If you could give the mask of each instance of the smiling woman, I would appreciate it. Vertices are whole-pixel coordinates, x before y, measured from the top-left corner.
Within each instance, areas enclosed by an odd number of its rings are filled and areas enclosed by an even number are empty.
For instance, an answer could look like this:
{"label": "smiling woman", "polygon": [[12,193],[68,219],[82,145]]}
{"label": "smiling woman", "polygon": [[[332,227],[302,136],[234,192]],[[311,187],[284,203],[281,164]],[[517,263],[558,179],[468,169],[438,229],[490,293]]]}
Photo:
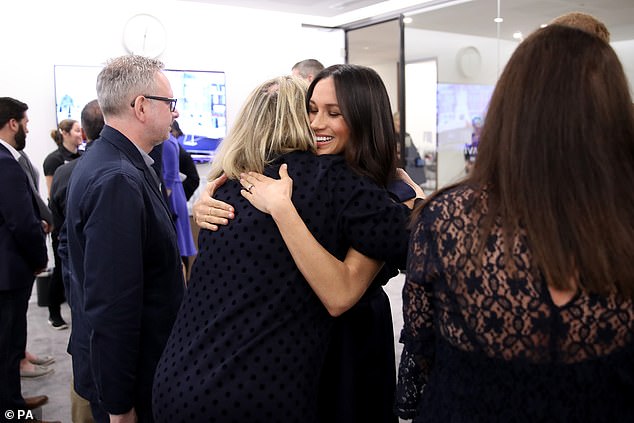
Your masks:
{"label": "smiling woman", "polygon": [[[380,421],[386,423],[397,422],[392,410],[395,385],[393,334],[389,301],[383,287],[403,266],[405,257],[394,257],[383,264],[378,256],[357,251],[362,245],[362,239],[351,239],[352,245],[343,260],[325,251],[324,234],[309,227],[299,212],[301,204],[296,205],[290,200],[303,197],[296,191],[307,188],[292,173],[300,170],[291,164],[279,169],[280,180],[251,172],[241,175],[242,196],[261,211],[271,214],[293,259],[308,283],[330,314],[338,317],[333,325],[317,398],[320,422],[344,423]],[[312,129],[316,136],[320,161],[344,157],[347,165],[356,173],[364,176],[393,199],[409,199],[413,204],[413,197],[424,197],[422,189],[401,172],[407,183],[396,179],[396,137],[386,89],[379,75],[370,68],[353,65],[334,65],[316,75],[308,90],[306,106]],[[202,194],[194,208],[197,221],[203,228],[217,230],[216,224],[226,225],[233,216],[233,207]],[[394,221],[385,233],[386,239],[393,240],[404,228]],[[316,202],[311,208],[323,214]],[[220,181],[213,181],[209,193],[213,194],[213,187]],[[404,214],[408,212],[407,206],[399,206]],[[223,228],[216,237],[226,236]]]}
{"label": "smiling woman", "polygon": [[[387,192],[369,179],[353,172],[340,155],[316,156],[306,108],[305,81],[288,76],[267,81],[252,92],[212,164],[212,175],[224,174],[230,179],[217,191],[218,198],[234,205],[238,219],[218,233],[202,230],[199,237],[199,254],[193,266],[189,287],[176,323],[156,372],[153,393],[156,422],[178,421],[184,413],[194,421],[282,421],[307,423],[321,421],[318,416],[324,410],[318,400],[320,375],[334,323],[332,318],[352,307],[366,291],[383,260],[391,262],[404,261],[408,235],[406,230],[407,208],[393,202]],[[290,194],[282,199],[287,207],[277,209],[287,214],[269,216],[254,209],[245,190],[255,194],[262,186],[259,182],[243,183],[240,173],[261,169],[266,176],[283,175],[283,189],[293,177],[296,205],[290,202]],[[394,366],[393,341],[377,342],[377,350],[390,350],[389,363]],[[311,245],[309,262],[302,260],[305,252],[296,250],[297,243]],[[327,137],[342,136],[325,124],[323,130]],[[370,299],[383,293],[379,283],[371,291]],[[288,226],[300,229],[301,235],[285,233]],[[337,123],[347,126],[343,117],[332,116]],[[394,143],[392,130],[384,143]],[[357,267],[347,268],[350,257]],[[383,389],[383,380],[375,380],[377,386]],[[391,322],[388,315],[386,321],[391,335]],[[309,231],[317,233],[320,245]],[[278,222],[292,223],[278,228]],[[345,145],[350,146],[352,142],[349,136]]]}
{"label": "smiling woman", "polygon": [[321,83],[316,85],[309,103],[308,112],[312,128],[315,133],[316,145],[318,150],[318,154],[340,154],[344,149],[350,136],[350,131],[341,112],[338,102],[333,78],[326,78]]}

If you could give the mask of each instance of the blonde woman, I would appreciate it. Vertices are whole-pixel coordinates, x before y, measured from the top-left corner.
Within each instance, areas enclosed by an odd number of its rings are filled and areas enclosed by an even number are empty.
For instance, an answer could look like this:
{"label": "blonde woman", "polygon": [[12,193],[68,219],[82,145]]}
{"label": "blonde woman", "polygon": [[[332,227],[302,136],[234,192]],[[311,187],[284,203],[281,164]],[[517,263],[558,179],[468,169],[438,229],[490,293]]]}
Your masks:
{"label": "blonde woman", "polygon": [[[407,212],[389,198],[387,192],[368,179],[353,172],[340,155],[319,156],[314,154],[315,143],[305,111],[306,83],[300,79],[288,76],[273,79],[257,87],[248,98],[231,132],[223,143],[211,169],[210,180],[226,173],[228,181],[216,191],[216,198],[234,205],[237,215],[231,225],[216,233],[202,229],[199,239],[199,255],[193,267],[189,286],[175,325],[155,375],[153,394],[154,418],[161,423],[187,418],[193,421],[258,421],[317,422],[317,394],[319,378],[333,320],[327,308],[297,268],[272,217],[255,209],[242,194],[255,188],[239,184],[240,174],[253,171],[276,177],[287,170],[293,182],[292,198],[300,216],[328,254],[344,261],[350,247],[378,261],[389,260],[402,256],[407,244],[406,222]],[[378,265],[364,271],[376,272]]]}

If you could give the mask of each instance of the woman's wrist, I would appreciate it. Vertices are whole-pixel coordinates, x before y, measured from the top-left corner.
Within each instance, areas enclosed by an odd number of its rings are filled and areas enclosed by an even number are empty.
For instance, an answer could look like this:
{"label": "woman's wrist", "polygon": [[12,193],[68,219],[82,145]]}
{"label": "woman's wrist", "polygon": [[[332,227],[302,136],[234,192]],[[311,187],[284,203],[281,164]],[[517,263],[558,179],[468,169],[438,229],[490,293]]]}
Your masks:
{"label": "woman's wrist", "polygon": [[292,202],[290,199],[282,199],[284,200],[279,200],[273,203],[270,208],[269,211],[274,220],[278,221],[286,219],[290,217],[293,213],[297,213]]}

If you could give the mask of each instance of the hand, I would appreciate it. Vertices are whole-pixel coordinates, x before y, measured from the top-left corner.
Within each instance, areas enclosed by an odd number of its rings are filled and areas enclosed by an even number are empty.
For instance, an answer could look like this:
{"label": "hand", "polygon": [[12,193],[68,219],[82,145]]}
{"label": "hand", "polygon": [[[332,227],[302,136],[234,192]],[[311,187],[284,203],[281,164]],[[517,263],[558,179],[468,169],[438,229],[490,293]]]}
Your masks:
{"label": "hand", "polygon": [[214,192],[228,180],[225,174],[208,183],[204,191],[194,204],[192,209],[195,223],[202,228],[217,231],[220,225],[227,225],[230,219],[234,219],[234,208],[228,204],[213,198]]}
{"label": "hand", "polygon": [[50,233],[53,229],[53,225],[44,220],[41,220],[41,223],[43,230],[45,233],[46,234]]}
{"label": "hand", "polygon": [[269,214],[274,215],[276,211],[292,204],[291,198],[293,186],[293,180],[288,176],[287,164],[282,164],[279,169],[279,173],[280,179],[274,179],[255,172],[244,173],[240,175],[240,183],[244,188],[241,192],[242,196],[248,200],[254,207],[263,212]]}
{"label": "hand", "polygon": [[414,202],[416,198],[420,198],[425,199],[426,196],[423,189],[414,181],[411,178],[402,168],[396,168],[396,177],[404,182],[408,185],[414,190],[416,195],[414,199],[408,200],[402,203],[406,205],[411,209],[413,208]]}
{"label": "hand", "polygon": [[124,414],[119,415],[115,415],[111,414],[109,416],[110,423],[137,423],[138,419],[134,408],[133,408],[128,412]]}

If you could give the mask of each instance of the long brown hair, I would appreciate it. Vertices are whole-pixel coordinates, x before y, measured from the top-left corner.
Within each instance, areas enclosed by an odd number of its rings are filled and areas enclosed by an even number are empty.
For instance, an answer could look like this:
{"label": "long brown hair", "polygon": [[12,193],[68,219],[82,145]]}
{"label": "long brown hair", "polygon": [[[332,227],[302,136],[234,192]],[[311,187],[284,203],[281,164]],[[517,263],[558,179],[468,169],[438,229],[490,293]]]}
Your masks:
{"label": "long brown hair", "polygon": [[[504,70],[492,96],[481,137],[475,167],[464,183],[489,193],[482,234],[488,234],[499,216],[502,220],[505,240],[521,228],[525,230],[535,262],[550,286],[560,289],[570,288],[570,280],[578,275],[580,285],[589,291],[603,294],[617,290],[626,295],[634,293],[634,151],[634,118],[627,80],[620,62],[612,48],[598,37],[573,28],[551,25],[534,33],[518,46]],[[505,257],[510,258],[510,242],[506,242]]]}

